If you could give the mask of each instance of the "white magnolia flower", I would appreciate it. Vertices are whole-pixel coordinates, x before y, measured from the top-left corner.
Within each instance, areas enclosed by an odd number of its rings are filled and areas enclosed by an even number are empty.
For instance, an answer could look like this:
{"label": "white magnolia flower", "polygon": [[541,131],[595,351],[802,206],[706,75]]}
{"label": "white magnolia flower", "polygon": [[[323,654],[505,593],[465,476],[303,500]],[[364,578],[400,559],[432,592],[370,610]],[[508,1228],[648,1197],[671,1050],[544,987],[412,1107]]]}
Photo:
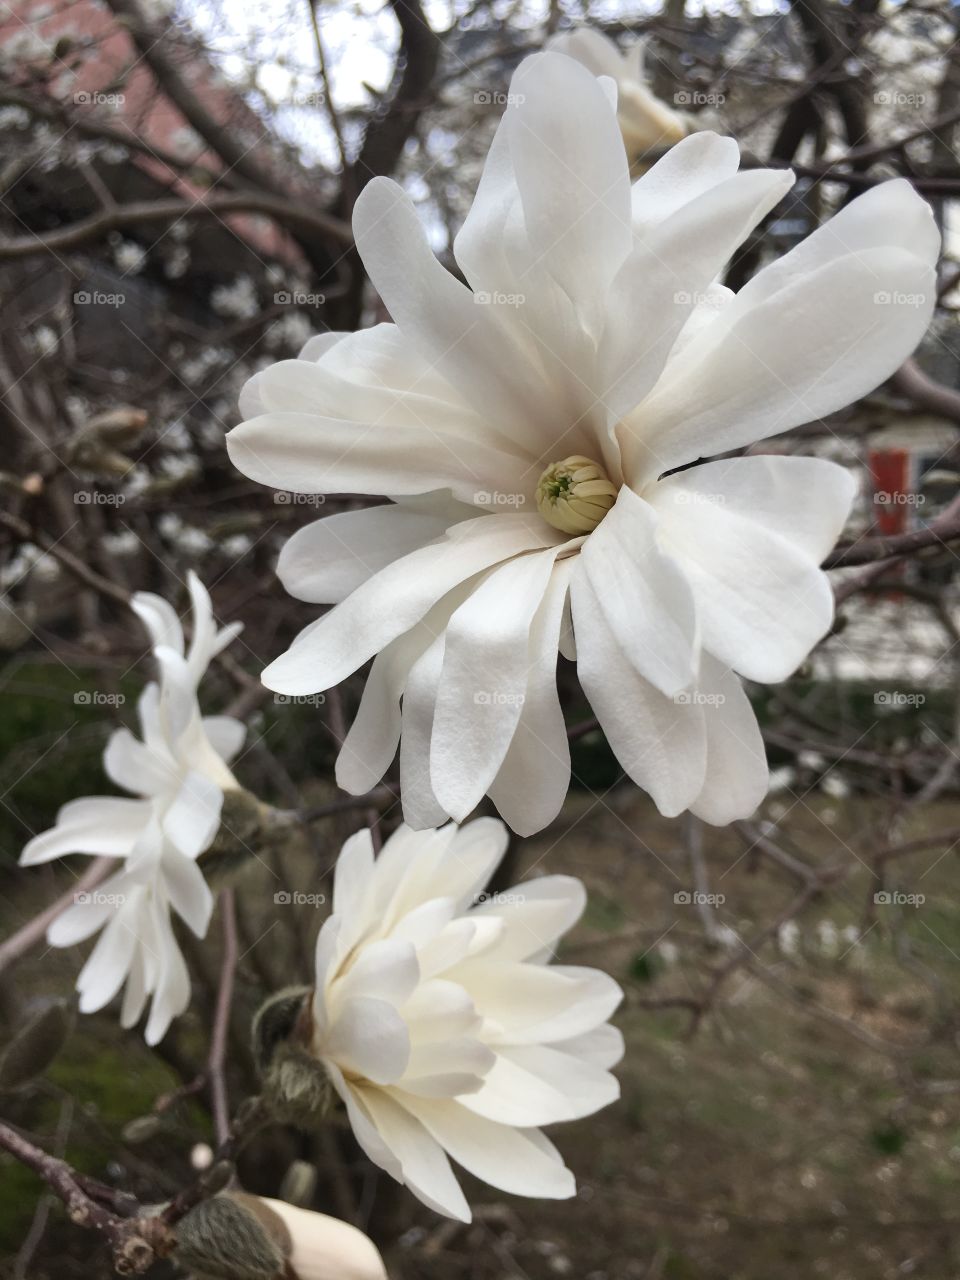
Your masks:
{"label": "white magnolia flower", "polygon": [[832,625],[833,593],[819,565],[844,525],[855,485],[842,467],[813,457],[719,456],[846,406],[890,375],[921,339],[932,311],[938,236],[930,209],[903,180],[874,186],[784,257],[765,267],[736,294],[715,282],[731,254],[794,181],[789,171],[739,170],[737,143],[705,132],[685,138],[632,187],[611,101],[596,78],[564,55],[543,53],[521,63],[469,216],[453,247],[469,288],[436,261],[407,195],[386,178],[368,183],[355,208],[354,228],[362,260],[396,323],[312,338],[300,357],[259,372],[242,393],[245,421],[227,437],[232,459],[243,473],[282,490],[389,495],[393,503],[322,518],[295,533],[280,555],[279,574],[290,593],[309,602],[339,602],[263,672],[268,688],[294,696],[325,690],[376,658],[336,769],[341,787],[362,794],[382,777],[398,746],[405,821],[421,829],[467,816],[486,791],[516,831],[538,831],[558,813],[569,783],[569,750],[554,677],[558,650],[577,662],[580,682],[622,767],[671,817],[687,809],[715,825],[751,814],[766,792],[763,740],[737,675],[772,683],[787,678]]}
{"label": "white magnolia flower", "polygon": [[676,143],[690,132],[690,123],[686,116],[667,105],[654,95],[648,85],[644,71],[644,44],[639,40],[622,52],[617,42],[592,28],[581,27],[549,37],[544,46],[547,50],[566,55],[576,60],[597,76],[606,76],[613,80],[617,90],[617,115],[627,154],[632,164],[649,151]]}
{"label": "white magnolia flower", "polygon": [[519,1195],[561,1199],[575,1194],[575,1180],[538,1126],[588,1116],[619,1097],[619,1085],[608,1069],[622,1057],[622,1036],[607,1021],[623,995],[614,980],[594,969],[549,964],[556,941],[580,918],[586,902],[582,883],[566,876],[542,877],[470,906],[502,858],[508,841],[502,822],[483,817],[467,825],[417,833],[403,826],[389,838],[376,861],[369,831],[358,832],[344,845],[335,872],[333,912],[318,935],[311,1046],[346,1106],[355,1135],[370,1159],[437,1211],[469,1222],[470,1211],[447,1157],[496,1188]]}
{"label": "white magnolia flower", "polygon": [[206,934],[214,899],[196,862],[218,830],[224,791],[238,786],[227,764],[242,746],[244,724],[228,716],[201,717],[196,689],[212,658],[239,633],[240,623],[217,629],[208,592],[192,572],[188,584],[193,608],[191,643],[186,649],[180,621],[171,605],[156,595],[138,592],[130,603],[150,633],[160,681],[146,685],[138,704],[142,740],[123,727],[111,735],[104,753],[104,770],[113,783],[140,798],[92,797],[71,801],[60,810],[54,827],[30,840],[21,855],[21,865],[37,865],[75,852],[121,858],[121,868],[90,893],[83,894],[48,928],[48,942],[57,948],[70,946],[104,930],[77,979],[81,1011],[92,1012],[104,1007],[126,983],[121,1015],[123,1027],[137,1023],[149,996],[153,998],[145,1033],[147,1043],[156,1044],[189,1001],[189,976],[172,928],[171,912],[178,914],[199,938]]}

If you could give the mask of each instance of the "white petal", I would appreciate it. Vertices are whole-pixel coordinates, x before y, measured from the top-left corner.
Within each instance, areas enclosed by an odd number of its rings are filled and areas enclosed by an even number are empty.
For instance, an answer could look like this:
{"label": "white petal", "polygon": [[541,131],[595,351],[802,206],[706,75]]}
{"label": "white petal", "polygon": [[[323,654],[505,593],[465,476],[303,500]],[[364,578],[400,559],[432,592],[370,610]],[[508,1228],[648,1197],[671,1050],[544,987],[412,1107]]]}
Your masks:
{"label": "white petal", "polygon": [[499,1048],[496,1064],[486,1075],[481,1089],[461,1099],[462,1105],[476,1114],[507,1125],[537,1126],[572,1120],[588,1116],[617,1100],[620,1092],[618,1080],[607,1071],[575,1056],[546,1045],[525,1045]]}
{"label": "white petal", "polygon": [[85,964],[77,980],[77,989],[80,994],[79,1008],[84,1013],[96,1012],[110,1002],[123,985],[138,941],[136,913],[117,911],[112,916]]}
{"label": "white petal", "polygon": [[464,502],[473,503],[482,492],[489,491],[524,492],[520,481],[530,462],[519,450],[509,453],[429,424],[401,427],[328,418],[317,414],[273,411],[242,423],[225,437],[231,461],[246,476],[272,488],[304,493],[339,494],[415,495],[447,487]]}
{"label": "white petal", "polygon": [[512,78],[511,91],[519,105],[508,109],[509,143],[530,241],[540,247],[545,267],[573,301],[589,327],[598,324],[606,290],[631,248],[629,168],[616,115],[604,91],[589,71],[561,55],[545,53],[527,58]]}
{"label": "white petal", "polygon": [[501,815],[518,835],[529,835],[544,828],[556,817],[566,797],[570,774],[569,742],[557,688],[557,658],[562,626],[567,606],[570,573],[573,557],[556,562],[542,601],[530,628],[528,651],[529,670],[521,714],[500,770],[489,788],[489,794]]}
{"label": "white petal", "polygon": [[167,752],[157,753],[141,742],[126,728],[114,730],[109,739],[104,753],[103,764],[105,773],[116,785],[135,794],[146,796],[154,796],[169,788],[177,773]]}
{"label": "white petal", "polygon": [[857,489],[852,472],[830,461],[809,457],[788,457],[764,454],[713,461],[672,476],[646,488],[645,495],[659,517],[664,537],[669,543],[674,529],[685,524],[693,508],[722,517],[729,510],[757,524],[759,538],[766,530],[783,537],[819,565],[836,542],[846,521]]}
{"label": "white petal", "polygon": [[203,775],[191,770],[185,777],[172,803],[163,815],[162,826],[166,836],[185,857],[195,858],[210,845],[218,829],[223,801],[223,793],[219,785]]}
{"label": "white petal", "polygon": [[685,205],[700,198],[736,173],[739,166],[739,149],[734,139],[705,131],[692,134],[675,145],[632,186],[632,212],[635,234],[641,238],[653,227],[668,220]]}
{"label": "white petal", "polygon": [[554,1047],[566,1053],[570,1053],[585,1061],[608,1070],[620,1062],[623,1057],[625,1049],[623,1035],[613,1024],[605,1024],[590,1031],[568,1040],[557,1043]]}
{"label": "white petal", "polygon": [[538,517],[500,515],[482,517],[451,528],[442,542],[425,547],[399,559],[369,579],[329,613],[301,633],[290,649],[267,668],[261,677],[268,688],[290,694],[303,694],[329,688],[339,683],[402,632],[415,625],[444,594],[474,574],[519,552],[556,543],[548,526]]}
{"label": "white petal", "polygon": [[378,1084],[386,1084],[399,1080],[405,1071],[410,1053],[409,1035],[405,1023],[392,1005],[384,1001],[365,997],[357,997],[348,1001],[332,1020],[323,1040],[321,1051],[324,1057],[330,1057],[343,1070]]}
{"label": "white petal", "polygon": [[891,246],[850,253],[796,278],[787,275],[779,289],[755,303],[750,293],[736,296],[666,370],[623,440],[625,472],[634,484],[672,468],[742,446],[817,419],[854,402],[892,374],[917,345],[927,328],[936,298],[934,266],[909,250]]}
{"label": "white petal", "polygon": [[520,960],[550,952],[557,940],[579,920],[586,906],[586,892],[582,882],[572,877],[553,875],[532,879],[487,899],[472,910],[471,916],[494,916],[506,925],[490,956],[499,961]]}
{"label": "white petal", "polygon": [[470,1210],[441,1146],[415,1117],[399,1103],[382,1091],[363,1088],[360,1093],[372,1119],[383,1139],[400,1163],[401,1172],[400,1179],[419,1199],[436,1211],[464,1222],[472,1220]]}
{"label": "white petal", "polygon": [[546,1149],[535,1139],[536,1130],[522,1131],[475,1116],[456,1102],[439,1099],[410,1098],[405,1098],[405,1104],[456,1162],[489,1185],[513,1194],[550,1199],[565,1199],[575,1194],[575,1183],[572,1175],[552,1149]]}
{"label": "white petal", "polygon": [[441,633],[428,647],[410,669],[404,692],[401,718],[402,728],[400,748],[400,786],[405,824],[417,830],[429,830],[442,824],[448,816],[433,792],[430,775],[430,747],[437,693],[442,670],[445,636]]}
{"label": "white petal", "polygon": [[547,1043],[565,1040],[592,1029],[607,1020],[622,999],[622,992],[614,980],[596,969],[494,961],[483,957],[462,961],[448,973],[449,980],[461,983],[473,997],[479,1013],[489,1021],[484,1034],[491,1045],[509,1045]]}
{"label": "white petal", "polygon": [[165,852],[162,867],[163,882],[172,909],[178,913],[197,937],[202,938],[206,935],[213,909],[213,895],[196,861],[173,848],[168,848]]}
{"label": "white petal", "polygon": [[578,673],[582,686],[617,759],[632,780],[649,792],[661,813],[671,817],[685,811],[703,786],[706,763],[706,740],[702,707],[668,699],[640,676],[627,659],[605,619],[585,575],[574,573],[571,584],[573,619],[576,632]]}
{"label": "white petal", "polygon": [[[789,507],[785,519],[786,535],[774,531],[772,519],[753,519],[749,504],[727,500],[722,487],[726,467],[733,476],[738,463],[717,463],[703,479],[685,480],[703,467],[664,482],[663,495],[657,497],[660,512],[671,496],[674,504],[668,520],[663,521],[664,539],[686,576],[696,600],[704,646],[725,663],[751,679],[774,683],[789,676],[830,628],[834,609],[832,588],[817,562],[789,539]],[[852,484],[839,467],[839,482],[824,503],[826,532],[835,534],[851,496]]]}
{"label": "white petal", "polygon": [[790,171],[752,170],[732,175],[699,200],[692,201],[638,239],[614,281],[607,302],[607,320],[600,351],[604,404],[613,423],[640,403],[660,375],[682,327],[740,243],[767,212],[781,199],[794,181]]}
{"label": "white petal", "polygon": [[704,650],[698,694],[705,699],[704,714],[707,737],[707,765],[704,785],[690,809],[695,815],[714,825],[723,826],[735,820],[747,818],[756,810],[766,794],[769,781],[764,742],[753,710],[737,676]]}
{"label": "white petal", "polygon": [[286,542],[279,557],[277,572],[287,592],[298,599],[321,603],[338,603],[380,569],[442,535],[450,522],[441,516],[434,516],[392,504],[359,511],[342,512],[314,522],[300,529]]}
{"label": "white petal", "polygon": [[540,604],[553,570],[557,549],[516,557],[492,573],[449,618],[430,749],[430,780],[440,805],[458,821],[465,819],[488,789],[502,763],[521,714],[528,678],[527,642],[532,620]]}
{"label": "white petal", "polygon": [[202,719],[202,729],[213,748],[224,761],[231,762],[241,748],[246,737],[246,726],[242,721],[226,715],[208,716]]}
{"label": "white petal", "polygon": [[149,802],[110,797],[91,797],[70,802],[59,810],[56,826],[32,839],[24,848],[20,861],[21,865],[35,865],[72,853],[90,853],[121,857],[129,854],[141,836],[150,818],[152,810]]}
{"label": "white petal", "polygon": [[138,592],[131,599],[131,607],[141,620],[149,633],[154,647],[161,646],[169,647],[182,656],[184,652],[184,641],[182,627],[177,612],[170,603],[161,597],[152,593]]}
{"label": "white petal", "polygon": [[697,620],[693,594],[676,559],[660,549],[655,511],[626,485],[622,487],[613,508],[585,543],[572,578],[585,574],[619,648],[638,674],[670,698],[691,684],[696,675]]}
{"label": "white petal", "polygon": [[[430,248],[411,201],[396,183],[378,176],[366,185],[355,205],[353,223],[358,250],[373,283],[398,327],[416,346],[421,355],[455,386],[467,404],[483,405],[486,417],[519,442],[541,425],[542,404],[538,403],[537,386],[509,328],[499,325],[493,306],[477,306],[472,293],[440,265]],[[396,486],[381,491],[398,493]]]}
{"label": "white petal", "polygon": [[[351,1000],[359,996],[367,996],[384,1001],[396,1007],[402,1005],[416,989],[420,976],[415,946],[408,941],[391,938],[371,943],[363,948],[335,989],[337,1001]],[[332,990],[329,998],[334,998]]]}
{"label": "white petal", "polygon": [[292,1239],[292,1249],[289,1260],[290,1271],[301,1280],[389,1280],[382,1260],[372,1241],[355,1227],[332,1217],[266,1197],[258,1197],[264,1205],[278,1215]]}

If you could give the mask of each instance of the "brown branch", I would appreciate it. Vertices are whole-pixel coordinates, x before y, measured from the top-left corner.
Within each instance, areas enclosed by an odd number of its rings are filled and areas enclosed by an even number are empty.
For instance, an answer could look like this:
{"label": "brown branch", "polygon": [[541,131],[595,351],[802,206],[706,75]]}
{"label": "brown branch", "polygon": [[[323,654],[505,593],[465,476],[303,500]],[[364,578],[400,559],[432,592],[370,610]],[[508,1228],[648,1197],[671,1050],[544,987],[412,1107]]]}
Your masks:
{"label": "brown branch", "polygon": [[7,1124],[0,1122],[0,1146],[40,1177],[65,1205],[70,1219],[75,1225],[94,1230],[103,1236],[112,1246],[114,1267],[119,1275],[142,1275],[161,1257],[165,1256],[172,1250],[174,1242],[168,1225],[159,1217],[121,1218],[111,1213],[85,1190],[78,1175],[67,1162],[40,1149]]}
{"label": "brown branch", "polygon": [[915,404],[937,415],[942,416],[960,425],[960,392],[937,381],[924,372],[915,359],[910,358],[903,364],[891,380],[893,386]]}
{"label": "brown branch", "polygon": [[432,84],[439,64],[440,40],[428,23],[418,0],[390,0],[401,31],[401,41],[398,60],[404,62],[399,84],[384,114],[371,122],[367,129],[356,165],[356,186],[359,191],[373,176],[392,174],[423,110],[430,102]]}
{"label": "brown branch", "polygon": [[262,169],[255,157],[255,152],[228,126],[217,121],[190,86],[177,63],[167,32],[150,23],[135,0],[107,0],[109,7],[130,35],[142,58],[153,74],[161,91],[168,97],[188,123],[230,169],[261,190],[276,190],[277,177]]}
{"label": "brown branch", "polygon": [[207,195],[192,202],[179,199],[163,199],[118,205],[77,221],[60,230],[11,238],[0,242],[0,260],[18,259],[44,252],[65,252],[100,238],[114,230],[158,222],[173,222],[192,217],[221,217],[242,213],[260,213],[269,216],[289,230],[324,235],[346,245],[352,244],[352,231],[346,223],[328,214],[293,203],[287,198],[254,191]]}
{"label": "brown branch", "polygon": [[853,543],[838,547],[824,561],[824,568],[833,568],[857,565],[864,565],[901,558],[933,546],[945,547],[951,542],[960,540],[960,494],[929,525],[898,535],[862,538]]}
{"label": "brown branch", "polygon": [[230,1131],[230,1117],[225,1075],[226,1052],[238,955],[234,890],[228,887],[220,893],[223,937],[223,951],[220,982],[218,991],[208,1063],[208,1067],[215,1134],[218,1145],[223,1145],[228,1139]]}
{"label": "brown branch", "polygon": [[42,940],[50,924],[75,902],[78,893],[90,891],[103,880],[117,860],[104,856],[94,859],[74,886],[0,944],[0,973],[18,960],[28,951]]}

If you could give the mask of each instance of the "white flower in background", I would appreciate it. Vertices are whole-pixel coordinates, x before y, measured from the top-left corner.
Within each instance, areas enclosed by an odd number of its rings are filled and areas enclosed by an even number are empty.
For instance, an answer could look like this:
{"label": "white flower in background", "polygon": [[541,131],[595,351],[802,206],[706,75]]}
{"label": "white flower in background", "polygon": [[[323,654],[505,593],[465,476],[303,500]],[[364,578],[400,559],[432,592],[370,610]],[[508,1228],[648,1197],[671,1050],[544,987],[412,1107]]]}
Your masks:
{"label": "white flower in background", "polygon": [[123,1027],[137,1023],[149,996],[153,998],[144,1036],[150,1045],[160,1041],[173,1018],[186,1008],[190,993],[188,973],[172,929],[171,912],[177,913],[197,936],[205,936],[214,900],[196,861],[217,834],[224,791],[238,786],[227,764],[241,747],[245,731],[242,722],[227,716],[200,717],[196,688],[212,659],[239,633],[240,623],[217,629],[208,593],[194,573],[189,574],[193,635],[187,649],[181,625],[173,606],[155,594],[137,593],[130,603],[150,633],[160,681],[146,685],[138,704],[142,740],[123,727],[111,735],[104,753],[104,770],[113,783],[141,798],[93,797],[71,801],[59,811],[56,826],[30,840],[20,857],[21,865],[36,865],[77,852],[122,858],[121,869],[79,899],[52,923],[47,936],[51,946],[68,947],[104,930],[77,979],[81,1011],[92,1012],[104,1007],[126,983],[121,1015]]}
{"label": "white flower in background", "polygon": [[292,535],[277,569],[291,595],[338,606],[314,623],[262,675],[269,689],[295,696],[326,690],[375,658],[336,769],[341,787],[362,794],[383,776],[398,746],[405,821],[419,829],[465,818],[487,791],[508,823],[524,835],[544,827],[560,810],[570,776],[569,748],[556,686],[557,649],[577,662],[580,682],[621,766],[670,817],[688,809],[714,825],[748,816],[767,792],[767,762],[755,717],[737,676],[773,683],[789,676],[832,625],[833,596],[820,564],[844,525],[855,487],[849,473],[833,462],[807,457],[719,456],[830,413],[860,397],[892,373],[921,339],[933,309],[939,238],[930,209],[903,180],[877,185],[735,293],[715,283],[733,252],[794,181],[789,171],[742,170],[735,141],[702,132],[683,140],[632,186],[614,112],[599,80],[564,55],[543,53],[520,64],[470,213],[453,246],[467,288],[437,262],[406,194],[385,178],[368,183],[355,207],[354,228],[363,262],[396,323],[312,338],[300,357],[258,372],[242,393],[243,423],[227,436],[231,457],[241,472],[281,490],[389,496],[388,504],[322,518]]}
{"label": "white flower in background", "polygon": [[376,860],[369,831],[358,832],[345,843],[335,871],[333,912],[318,935],[311,1047],[346,1106],[355,1135],[370,1159],[437,1211],[469,1222],[471,1213],[447,1157],[499,1190],[532,1197],[567,1198],[575,1193],[574,1178],[538,1126],[589,1116],[619,1097],[619,1085],[608,1069],[622,1057],[622,1036],[607,1020],[623,997],[615,981],[595,969],[549,964],[557,940],[578,920],[586,904],[582,883],[566,876],[544,876],[473,904],[504,854],[508,835],[499,820],[484,817],[467,825],[417,833],[403,826],[389,838]]}
{"label": "white flower in background", "polygon": [[597,76],[606,76],[612,78],[617,90],[617,116],[628,157],[633,164],[647,152],[674,144],[690,133],[690,121],[680,112],[665,104],[650,91],[644,72],[644,43],[638,40],[623,52],[614,40],[589,27],[582,27],[550,37],[546,42],[545,49],[572,57]]}

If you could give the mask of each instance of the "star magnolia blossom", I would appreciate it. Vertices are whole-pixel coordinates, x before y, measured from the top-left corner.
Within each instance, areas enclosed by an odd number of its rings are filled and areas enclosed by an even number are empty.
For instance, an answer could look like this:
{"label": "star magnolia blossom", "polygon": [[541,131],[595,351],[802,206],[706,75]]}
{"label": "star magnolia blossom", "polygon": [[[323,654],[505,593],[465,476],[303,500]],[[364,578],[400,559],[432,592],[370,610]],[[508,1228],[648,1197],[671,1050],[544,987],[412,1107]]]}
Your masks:
{"label": "star magnolia blossom", "polygon": [[30,840],[20,857],[21,865],[37,865],[75,852],[122,858],[122,868],[73,904],[51,924],[47,936],[51,946],[68,947],[104,930],[77,979],[81,1011],[92,1012],[104,1007],[126,983],[120,1021],[126,1028],[138,1022],[149,996],[153,998],[144,1036],[151,1045],[161,1040],[173,1018],[186,1008],[190,993],[189,975],[171,926],[171,911],[176,912],[199,938],[206,934],[214,900],[196,860],[217,834],[224,791],[238,786],[228,766],[243,742],[244,724],[228,716],[200,717],[196,689],[211,660],[239,633],[241,623],[216,629],[209,594],[192,572],[188,584],[193,608],[193,635],[188,651],[177,614],[167,601],[148,593],[137,593],[130,603],[150,633],[160,681],[146,685],[138,704],[142,741],[125,728],[112,733],[104,754],[104,769],[112,783],[142,798],[91,797],[72,801],[61,809],[54,827]]}
{"label": "star magnolia blossom", "polygon": [[566,876],[544,876],[468,909],[502,858],[507,841],[503,823],[483,817],[467,825],[417,833],[403,826],[389,838],[376,861],[369,831],[358,832],[344,845],[335,872],[333,912],[318,935],[311,1046],[346,1106],[355,1135],[369,1158],[438,1212],[469,1222],[471,1213],[446,1156],[492,1186],[519,1195],[563,1199],[575,1193],[574,1178],[538,1126],[588,1116],[619,1097],[618,1083],[608,1070],[622,1056],[622,1037],[607,1021],[623,995],[614,980],[593,969],[549,964],[555,942],[582,914],[586,899],[582,883]]}
{"label": "star magnolia blossom", "polygon": [[336,766],[341,787],[362,794],[383,776],[399,740],[404,817],[415,828],[466,817],[486,791],[517,832],[535,832],[556,816],[566,792],[571,764],[555,679],[558,649],[577,662],[580,682],[622,767],[671,817],[687,809],[720,825],[751,813],[766,792],[766,763],[759,728],[736,674],[771,683],[787,678],[831,626],[834,599],[820,564],[845,524],[855,485],[839,465],[807,457],[745,456],[693,464],[826,415],[860,397],[893,372],[919,341],[931,316],[939,239],[930,209],[903,180],[877,185],[735,293],[715,283],[729,257],[793,184],[789,171],[743,170],[735,141],[704,132],[684,139],[632,186],[615,113],[602,82],[566,56],[544,52],[521,63],[471,210],[453,248],[473,292],[436,261],[406,194],[385,178],[368,183],[355,208],[358,250],[395,323],[313,338],[300,357],[258,373],[242,397],[246,420],[227,439],[236,466],[265,484],[299,491],[390,495],[394,503],[322,519],[293,534],[277,570],[289,592],[308,602],[341,602],[302,633],[262,675],[269,689],[298,696],[327,689],[375,656],[361,704]]}
{"label": "star magnolia blossom", "polygon": [[650,91],[644,72],[644,45],[639,40],[623,52],[614,40],[591,28],[581,27],[551,37],[545,44],[545,49],[570,56],[598,76],[606,76],[613,80],[617,89],[617,115],[627,154],[633,164],[649,150],[675,144],[690,131],[689,123],[682,113],[675,111],[660,100]]}

